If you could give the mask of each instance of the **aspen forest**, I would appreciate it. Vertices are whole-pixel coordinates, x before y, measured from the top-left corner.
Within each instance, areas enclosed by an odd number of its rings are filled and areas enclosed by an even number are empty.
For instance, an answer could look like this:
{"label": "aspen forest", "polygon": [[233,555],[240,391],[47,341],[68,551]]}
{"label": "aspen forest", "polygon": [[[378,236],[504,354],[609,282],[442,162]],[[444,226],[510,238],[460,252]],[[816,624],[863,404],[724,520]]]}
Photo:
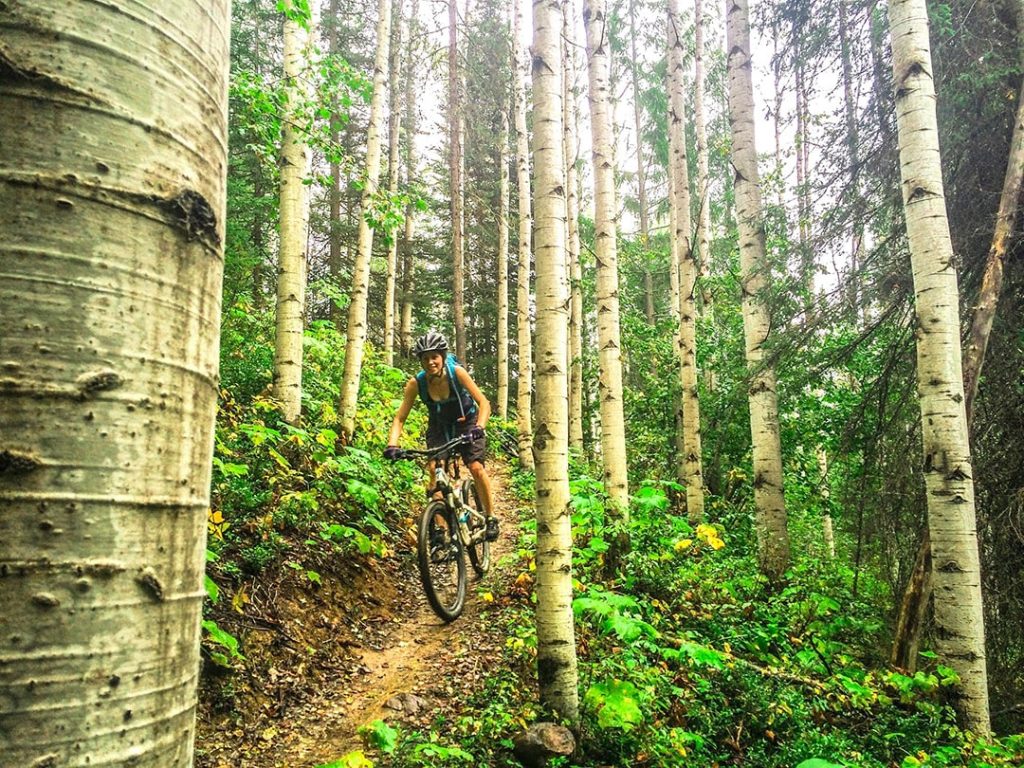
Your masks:
{"label": "aspen forest", "polygon": [[[1024,244],[1018,212],[1024,168],[1024,0],[0,0],[0,768],[131,766],[138,768],[727,768],[973,768],[1024,766]],[[457,432],[487,434],[484,476],[466,446],[461,469],[433,453],[440,402],[465,400]],[[460,578],[458,609],[446,617],[429,590],[438,563]]]}

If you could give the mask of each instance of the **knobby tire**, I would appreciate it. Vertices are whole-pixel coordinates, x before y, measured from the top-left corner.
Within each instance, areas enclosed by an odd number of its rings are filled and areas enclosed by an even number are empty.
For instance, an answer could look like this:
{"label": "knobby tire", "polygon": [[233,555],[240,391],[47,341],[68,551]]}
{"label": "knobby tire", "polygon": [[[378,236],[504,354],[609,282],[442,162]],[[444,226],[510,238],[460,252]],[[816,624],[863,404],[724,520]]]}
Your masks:
{"label": "knobby tire", "polygon": [[[490,566],[490,543],[485,537],[476,543],[472,543],[466,548],[473,568],[478,577],[482,577],[488,570]],[[467,478],[462,487],[462,498],[463,504],[478,512],[484,512],[473,478]],[[478,530],[473,529],[474,536]],[[483,525],[486,526],[486,519]]]}
{"label": "knobby tire", "polygon": [[429,503],[420,517],[418,532],[418,561],[421,579],[428,601],[436,614],[447,623],[457,619],[464,607],[466,595],[467,578],[463,544],[459,535],[455,515],[444,502],[435,500]]}

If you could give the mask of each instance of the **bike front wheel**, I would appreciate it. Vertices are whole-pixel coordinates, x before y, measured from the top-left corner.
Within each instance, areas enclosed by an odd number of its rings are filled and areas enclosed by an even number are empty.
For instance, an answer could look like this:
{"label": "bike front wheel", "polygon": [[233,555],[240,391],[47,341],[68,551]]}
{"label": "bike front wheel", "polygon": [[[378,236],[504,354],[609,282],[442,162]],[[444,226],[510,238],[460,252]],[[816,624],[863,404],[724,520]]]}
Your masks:
{"label": "bike front wheel", "polygon": [[446,622],[454,621],[461,613],[465,604],[467,576],[462,542],[460,538],[455,516],[443,501],[434,501],[428,504],[421,516],[418,531],[418,561],[421,578],[428,601],[436,614]]}
{"label": "bike front wheel", "polygon": [[463,484],[461,493],[463,505],[471,509],[470,519],[471,533],[474,539],[467,548],[470,561],[477,576],[482,576],[488,571],[490,564],[490,543],[486,537],[486,518],[484,514],[478,491],[472,478],[468,478]]}

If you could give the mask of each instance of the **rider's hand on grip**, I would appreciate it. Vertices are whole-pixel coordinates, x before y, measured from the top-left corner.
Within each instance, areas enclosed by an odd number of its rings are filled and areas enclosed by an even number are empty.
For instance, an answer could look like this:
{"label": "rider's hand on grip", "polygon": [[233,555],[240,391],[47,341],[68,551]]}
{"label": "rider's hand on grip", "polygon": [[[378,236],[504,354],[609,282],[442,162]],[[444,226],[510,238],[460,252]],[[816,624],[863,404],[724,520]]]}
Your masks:
{"label": "rider's hand on grip", "polygon": [[475,426],[466,432],[467,437],[468,437],[472,440],[478,440],[484,438],[486,433],[484,428],[480,426]]}
{"label": "rider's hand on grip", "polygon": [[384,458],[391,460],[396,460],[401,458],[402,451],[398,446],[388,446],[385,450],[383,454]]}

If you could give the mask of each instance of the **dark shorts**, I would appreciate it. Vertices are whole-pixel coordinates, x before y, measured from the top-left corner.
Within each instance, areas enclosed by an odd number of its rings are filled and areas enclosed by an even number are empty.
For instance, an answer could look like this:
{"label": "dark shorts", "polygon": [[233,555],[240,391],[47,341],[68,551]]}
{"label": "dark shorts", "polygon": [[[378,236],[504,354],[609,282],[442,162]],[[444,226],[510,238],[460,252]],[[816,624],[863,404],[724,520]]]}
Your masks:
{"label": "dark shorts", "polygon": [[[463,461],[467,466],[474,462],[484,463],[486,450],[486,436],[461,446],[458,450],[462,457]],[[427,447],[432,448],[442,445],[449,441],[444,425],[431,419],[428,425],[426,440]],[[464,423],[457,423],[454,428],[454,435],[462,435],[477,424],[474,416],[471,422],[468,418]]]}

